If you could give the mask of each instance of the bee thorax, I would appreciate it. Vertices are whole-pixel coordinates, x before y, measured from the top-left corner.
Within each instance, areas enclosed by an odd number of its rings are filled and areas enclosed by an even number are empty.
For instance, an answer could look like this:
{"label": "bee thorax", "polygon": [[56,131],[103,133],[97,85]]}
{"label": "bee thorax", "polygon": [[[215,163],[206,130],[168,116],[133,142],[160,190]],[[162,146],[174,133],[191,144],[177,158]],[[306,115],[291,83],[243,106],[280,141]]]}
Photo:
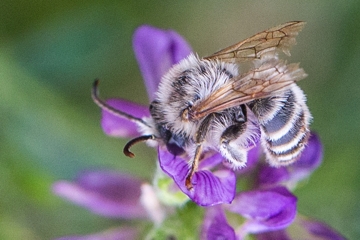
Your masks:
{"label": "bee thorax", "polygon": [[171,68],[168,73],[163,76],[157,92],[155,101],[153,101],[150,111],[153,118],[157,125],[163,125],[172,132],[178,134],[183,134],[190,138],[194,138],[201,123],[202,119],[194,121],[191,116],[191,108],[196,102],[204,100],[213,92],[222,86],[234,76],[238,74],[237,65],[214,60],[208,60],[200,59],[192,54]]}

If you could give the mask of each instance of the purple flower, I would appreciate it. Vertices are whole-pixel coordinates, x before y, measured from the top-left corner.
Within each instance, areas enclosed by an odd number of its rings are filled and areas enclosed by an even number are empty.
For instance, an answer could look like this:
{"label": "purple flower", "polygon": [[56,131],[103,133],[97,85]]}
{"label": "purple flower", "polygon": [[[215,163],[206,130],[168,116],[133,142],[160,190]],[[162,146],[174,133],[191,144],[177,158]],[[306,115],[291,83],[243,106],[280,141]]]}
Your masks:
{"label": "purple flower", "polygon": [[148,93],[149,99],[153,100],[162,76],[175,64],[186,57],[192,52],[191,48],[185,40],[177,33],[171,30],[163,30],[144,25],[140,27],[135,31],[133,39],[133,45],[136,57],[138,61]]}
{"label": "purple flower", "polygon": [[225,214],[221,206],[217,205],[217,206],[207,208],[204,221],[202,227],[201,235],[201,239],[206,239],[210,240],[214,239],[220,239],[235,240],[236,238],[235,232],[228,222],[227,222]]}
{"label": "purple flower", "polygon": [[[208,236],[202,239],[218,239],[215,237],[222,237],[222,239],[242,239],[249,234],[255,234],[283,229],[290,225],[296,217],[296,197],[283,187],[276,187],[278,188],[254,190],[239,193],[235,198],[231,205],[226,205],[225,208],[229,211],[238,214],[246,219],[244,223],[236,228],[236,237],[228,237],[235,233],[233,228],[228,224],[223,211],[220,206],[209,208],[206,213],[202,231],[202,236]],[[220,227],[217,228],[219,229],[210,227],[216,225]],[[221,231],[217,231],[220,229],[224,229]]]}
{"label": "purple flower", "polygon": [[243,192],[236,196],[233,203],[228,207],[229,211],[237,213],[245,217],[247,220],[241,228],[241,234],[258,233],[282,229],[290,225],[295,218],[296,214],[296,204],[297,200],[295,196],[289,192],[285,187],[277,187],[270,189],[262,189],[245,192]]}
{"label": "purple flower", "polygon": [[316,239],[333,240],[345,240],[345,237],[343,236],[335,230],[331,228],[331,227],[324,223],[319,221],[307,219],[300,219],[299,221],[299,225],[301,225],[305,231],[309,234],[310,238]]}
{"label": "purple flower", "polygon": [[[297,215],[296,205],[297,199],[285,186],[291,184],[296,185],[296,181],[302,180],[305,176],[309,176],[321,163],[322,155],[322,147],[317,135],[312,133],[309,143],[300,159],[298,161],[295,166],[281,167],[282,168],[265,167],[261,164],[260,174],[256,177],[260,178],[257,183],[258,188],[254,190],[239,192],[231,204],[227,205],[212,207],[207,209],[202,229],[202,239],[215,239],[219,238],[228,239],[243,239],[249,234],[255,234],[257,238],[262,240],[271,239],[278,239],[282,240],[295,239],[299,238],[299,235],[292,236],[288,232],[288,228],[295,224],[299,228],[303,229],[305,236],[310,236],[305,239],[312,239],[316,237],[323,239],[344,239],[341,235],[322,222],[300,219]],[[225,217],[225,211],[237,214],[245,219],[241,225],[230,225]],[[216,231],[208,226],[219,225],[219,229],[224,229],[222,236],[220,231]],[[235,230],[236,238],[232,237]],[[299,170],[302,174],[297,174]]]}
{"label": "purple flower", "polygon": [[[276,239],[291,239],[287,231],[288,225],[297,224],[310,236],[318,236],[338,239],[342,239],[340,234],[321,222],[295,219],[296,215],[296,197],[284,187],[274,183],[269,187],[264,185],[260,188],[239,192],[231,204],[219,204],[211,207],[207,207],[201,230],[201,239],[242,239],[251,234],[255,234],[260,239],[271,239],[276,236]],[[60,181],[54,184],[53,190],[56,194],[76,203],[100,215],[113,218],[133,219],[138,218],[151,220],[159,227],[168,214],[174,211],[164,207],[160,202],[153,188],[148,184],[128,175],[110,171],[97,171],[95,172],[85,172],[79,176],[75,182]],[[230,179],[235,178],[234,172],[219,168],[208,178],[207,174],[209,170],[217,166],[222,160],[219,154],[215,154],[201,162],[197,173],[208,181],[225,181],[229,178],[228,174],[232,175]],[[159,148],[160,164],[163,168],[166,164],[172,165],[172,168],[166,168],[175,171],[169,173],[178,185],[178,189],[182,187],[181,183],[186,173],[186,162]],[[74,236],[60,239],[116,239],[122,239],[117,236],[134,236],[140,233],[132,227],[123,227],[88,236]],[[242,219],[242,224],[238,225],[228,221],[226,216],[231,213]],[[307,154],[309,150],[305,150],[305,156],[298,161],[311,162],[312,158],[317,158],[318,154]],[[192,197],[196,202],[198,185],[194,184],[194,193],[188,192],[187,188],[182,190]],[[311,140],[307,149],[321,148],[319,142]],[[215,195],[222,191],[209,189],[200,186],[199,189],[206,190]],[[306,164],[299,162],[300,167]],[[193,180],[196,183],[198,174]],[[278,168],[270,168],[276,172]],[[269,172],[270,176],[275,174]],[[125,237],[123,239],[133,239]]]}
{"label": "purple flower", "polygon": [[285,230],[277,230],[279,231],[274,231],[262,233],[258,234],[256,238],[258,240],[269,240],[273,239],[280,240],[291,240],[290,236],[289,236]]}
{"label": "purple flower", "polygon": [[[153,186],[138,179],[125,174],[109,171],[84,172],[73,182],[59,181],[53,185],[53,193],[88,209],[97,214],[111,218],[152,220],[154,226],[147,239],[164,238],[183,230],[180,222],[170,223],[181,218],[178,207],[186,205],[189,198],[199,206],[205,206],[204,220],[201,214],[195,214],[190,210],[182,215],[199,220],[198,224],[201,228],[200,239],[243,239],[250,234],[255,234],[258,239],[292,239],[287,230],[295,224],[303,229],[310,237],[322,237],[326,239],[342,239],[338,233],[323,223],[299,218],[296,209],[297,198],[289,191],[296,186],[297,182],[307,177],[322,163],[322,146],[318,136],[312,133],[308,144],[297,163],[286,167],[275,168],[258,162],[261,153],[259,145],[248,151],[247,167],[236,172],[226,167],[226,162],[219,152],[206,152],[199,163],[198,168],[191,180],[193,188],[189,190],[185,185],[185,181],[190,171],[189,160],[182,155],[175,156],[162,146],[158,146],[158,166],[153,182]],[[190,54],[191,49],[184,39],[174,31],[157,29],[149,26],[142,26],[136,30],[133,41],[135,53],[143,76],[150,100],[153,100],[161,78],[172,66]],[[101,125],[106,134],[117,137],[138,137],[144,129],[139,129],[138,125],[127,119],[118,117],[103,109]],[[71,236],[59,239],[133,239],[139,237],[140,227],[126,226],[86,236]],[[108,99],[107,104],[120,111],[128,113],[139,119],[147,119],[150,115],[148,107],[120,99]],[[251,183],[247,187],[235,185],[243,179]],[[176,228],[173,232],[165,228]],[[194,235],[188,237],[197,237],[194,232],[189,231]]]}
{"label": "purple flower", "polygon": [[[139,132],[138,131],[138,127],[135,123],[124,118],[120,118],[106,111],[102,111],[102,115],[101,124],[104,132],[108,135],[116,137],[133,137],[138,136]],[[150,114],[147,106],[143,106],[138,104],[121,99],[108,99],[107,103],[117,109],[121,110],[139,118],[148,117]]]}
{"label": "purple flower", "polygon": [[[149,184],[145,183],[138,179],[129,175],[117,172],[104,170],[102,171],[90,171],[82,173],[74,182],[63,181],[59,181],[53,184],[53,193],[72,202],[88,209],[96,214],[110,218],[116,218],[129,220],[134,219],[152,220],[155,225],[160,225],[165,216],[165,209],[158,200],[153,188]],[[112,229],[107,231],[86,236],[71,236],[59,238],[59,240],[72,239],[76,240],[89,239],[121,239],[136,239],[139,234],[139,228],[135,228],[131,226]]]}
{"label": "purple flower", "polygon": [[303,152],[299,160],[293,164],[289,166],[285,167],[274,168],[266,164],[262,165],[259,173],[258,180],[258,186],[271,186],[281,184],[286,184],[288,187],[293,188],[296,186],[296,183],[310,176],[312,172],[316,170],[322,161],[323,153],[322,145],[318,136],[316,133],[312,132],[308,142],[307,146]]}
{"label": "purple flower", "polygon": [[54,193],[86,208],[97,214],[113,218],[123,218],[127,219],[140,218],[147,218],[146,211],[140,203],[141,189],[142,182],[134,177],[116,172],[108,171],[98,171],[94,172],[86,172],[80,175],[74,182],[62,181],[56,182],[53,186]]}
{"label": "purple flower", "polygon": [[[222,203],[230,203],[233,199],[235,195],[235,175],[233,171],[225,168],[217,169],[213,172],[214,166],[221,163],[224,159],[218,154],[217,154],[201,161],[201,166],[204,166],[205,163],[214,165],[211,167],[200,167],[198,171],[194,175],[192,179],[193,189],[189,190],[185,187],[185,180],[191,170],[188,164],[189,159],[184,159],[179,156],[174,156],[167,150],[160,147],[158,151],[159,162],[161,169],[173,179],[181,191],[183,191],[188,197],[199,205],[204,206],[209,206]],[[157,89],[161,78],[172,66],[190,54],[191,49],[183,38],[173,31],[167,31],[161,30],[148,26],[142,26],[136,30],[133,41],[134,45],[135,54],[139,64],[148,93],[150,100],[152,100]],[[141,134],[135,123],[126,119],[115,116],[108,112],[103,110],[101,124],[104,130],[104,132],[112,136],[122,137],[137,136]],[[149,116],[149,111],[146,107],[118,99],[111,99],[106,102],[114,108],[132,115],[139,118],[144,118]],[[254,153],[249,160],[250,164],[254,163],[257,159]]]}
{"label": "purple flower", "polygon": [[189,167],[187,161],[178,156],[173,155],[167,151],[160,148],[158,154],[160,162],[160,167],[175,181],[179,188],[197,204],[203,206],[209,206],[221,203],[229,203],[233,200],[235,193],[235,185],[236,181],[234,171],[227,169],[223,169],[212,172],[201,165],[211,165],[222,162],[222,157],[220,154],[216,154],[202,161],[200,166],[200,170],[195,173],[193,179],[193,189],[189,190],[185,187],[184,183],[189,171]]}
{"label": "purple flower", "polygon": [[[178,34],[171,30],[162,30],[149,26],[144,25],[140,27],[135,31],[133,39],[133,45],[136,57],[139,63],[150,101],[154,99],[154,95],[157,89],[162,76],[170,69],[170,67],[189,55],[191,51],[190,47],[184,39]],[[127,120],[129,119],[120,118],[106,111],[102,111],[102,119],[101,124],[103,129],[106,134],[117,137],[133,137],[139,134],[137,126],[134,122]],[[121,99],[110,99],[106,102],[114,108],[128,113],[139,118],[147,117],[150,115],[148,106],[144,106]]]}
{"label": "purple flower", "polygon": [[258,240],[263,240],[274,239],[285,240],[298,239],[300,235],[302,239],[310,239],[333,240],[345,240],[346,238],[336,231],[324,223],[314,220],[309,219],[305,219],[301,217],[295,219],[294,224],[296,224],[296,231],[291,231],[292,226],[288,227],[290,228],[271,232],[267,232],[259,234],[256,236]]}

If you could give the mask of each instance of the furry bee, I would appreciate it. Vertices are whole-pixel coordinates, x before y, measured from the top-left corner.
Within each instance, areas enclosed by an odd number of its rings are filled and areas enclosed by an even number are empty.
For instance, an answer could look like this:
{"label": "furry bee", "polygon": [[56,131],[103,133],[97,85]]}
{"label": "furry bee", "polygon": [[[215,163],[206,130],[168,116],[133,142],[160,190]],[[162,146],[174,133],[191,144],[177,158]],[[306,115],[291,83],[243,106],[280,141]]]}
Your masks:
{"label": "furry bee", "polygon": [[[94,101],[102,108],[118,116],[129,119],[137,123],[144,135],[130,141],[124,148],[124,153],[131,158],[135,155],[128,149],[134,144],[141,141],[154,140],[159,144],[167,147],[168,151],[175,155],[184,155],[190,159],[190,169],[185,184],[188,189],[193,188],[191,180],[193,175],[197,170],[202,154],[210,150],[218,151],[234,169],[240,168],[246,165],[248,150],[254,146],[256,139],[260,138],[268,163],[273,166],[282,166],[290,164],[298,159],[307,142],[309,135],[309,125],[312,118],[306,103],[305,94],[295,83],[307,76],[303,69],[299,68],[299,64],[288,64],[278,56],[279,49],[290,56],[289,48],[296,43],[295,38],[304,26],[306,22],[292,21],[264,31],[204,58],[199,58],[196,54],[191,54],[185,59],[174,65],[162,78],[154,100],[150,105],[151,118],[140,119],[115,109],[108,105],[98,97],[97,90],[98,81],[95,81],[92,94]],[[247,72],[239,74],[239,64],[243,62],[249,62],[253,65]]]}

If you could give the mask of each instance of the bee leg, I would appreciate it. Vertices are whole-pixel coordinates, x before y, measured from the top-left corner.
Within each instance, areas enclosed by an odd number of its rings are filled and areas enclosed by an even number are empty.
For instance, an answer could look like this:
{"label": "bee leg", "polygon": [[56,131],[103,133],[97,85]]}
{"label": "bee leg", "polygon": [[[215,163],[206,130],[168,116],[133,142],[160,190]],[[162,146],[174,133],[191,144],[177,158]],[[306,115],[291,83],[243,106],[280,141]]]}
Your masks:
{"label": "bee leg", "polygon": [[222,133],[220,141],[220,153],[228,160],[232,167],[232,168],[236,169],[244,167],[246,163],[247,157],[247,153],[246,149],[242,148],[243,142],[242,144],[243,138],[239,137],[246,131],[247,127],[247,111],[245,105],[241,105],[239,111],[233,112],[233,125],[227,127],[225,131]]}
{"label": "bee leg", "polygon": [[196,134],[196,148],[194,158],[192,162],[191,169],[185,180],[185,185],[188,190],[191,190],[193,187],[192,181],[191,181],[194,174],[197,170],[202,151],[202,145],[210,126],[211,126],[211,122],[214,118],[216,114],[210,114],[204,119],[199,128]]}
{"label": "bee leg", "polygon": [[192,163],[190,172],[187,176],[185,181],[185,185],[188,190],[191,190],[193,187],[193,185],[191,181],[192,179],[192,177],[197,170],[198,169],[198,165],[200,157],[202,150],[202,143],[199,143],[196,148],[195,155]]}
{"label": "bee leg", "polygon": [[247,157],[247,150],[240,147],[242,145],[240,141],[239,136],[245,131],[246,125],[245,123],[238,123],[227,128],[222,135],[220,141],[220,152],[228,161],[231,165],[232,168],[237,169],[244,167],[246,165]]}

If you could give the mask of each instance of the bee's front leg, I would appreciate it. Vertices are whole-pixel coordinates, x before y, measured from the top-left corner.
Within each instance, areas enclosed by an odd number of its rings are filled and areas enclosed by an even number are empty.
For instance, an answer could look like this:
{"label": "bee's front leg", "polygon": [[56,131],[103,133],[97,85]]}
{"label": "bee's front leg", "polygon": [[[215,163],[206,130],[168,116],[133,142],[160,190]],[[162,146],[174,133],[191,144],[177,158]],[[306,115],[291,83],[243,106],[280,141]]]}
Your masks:
{"label": "bee's front leg", "polygon": [[199,129],[197,130],[196,137],[196,148],[194,157],[192,162],[191,169],[185,180],[185,184],[188,190],[191,190],[193,187],[192,181],[191,181],[194,174],[197,170],[202,151],[203,143],[211,125],[211,123],[215,117],[215,114],[210,114],[204,119],[200,125]]}

